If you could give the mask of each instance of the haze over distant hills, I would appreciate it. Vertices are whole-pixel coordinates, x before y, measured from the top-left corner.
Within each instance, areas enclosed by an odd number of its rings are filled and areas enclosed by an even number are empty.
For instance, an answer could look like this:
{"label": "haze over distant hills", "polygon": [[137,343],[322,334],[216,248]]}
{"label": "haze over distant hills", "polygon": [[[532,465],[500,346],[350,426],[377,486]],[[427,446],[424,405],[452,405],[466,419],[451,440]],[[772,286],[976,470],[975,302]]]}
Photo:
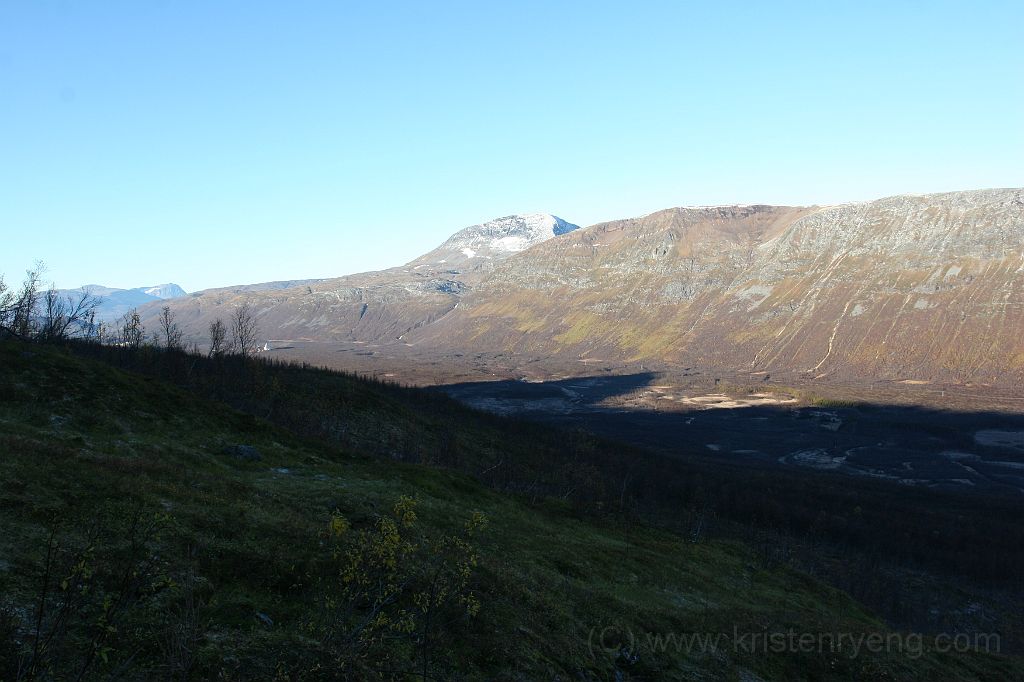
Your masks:
{"label": "haze over distant hills", "polygon": [[413,348],[417,354],[500,352],[516,357],[627,362],[648,361],[767,374],[782,372],[804,377],[998,383],[1024,380],[1024,189],[995,189],[927,195],[903,195],[867,202],[822,207],[730,206],[672,208],[636,218],[607,222],[580,229],[553,216],[512,216],[461,231],[435,250],[405,266],[270,291],[204,292],[171,303],[181,322],[199,337],[214,317],[226,317],[245,299],[257,307],[262,333],[269,338]]}
{"label": "haze over distant hills", "polygon": [[60,290],[60,294],[74,296],[83,290],[101,299],[96,311],[97,319],[103,321],[110,321],[115,320],[134,308],[140,307],[153,302],[181,297],[188,294],[178,285],[171,282],[159,285],[139,287],[130,289],[122,289],[93,284],[85,285],[78,289]]}

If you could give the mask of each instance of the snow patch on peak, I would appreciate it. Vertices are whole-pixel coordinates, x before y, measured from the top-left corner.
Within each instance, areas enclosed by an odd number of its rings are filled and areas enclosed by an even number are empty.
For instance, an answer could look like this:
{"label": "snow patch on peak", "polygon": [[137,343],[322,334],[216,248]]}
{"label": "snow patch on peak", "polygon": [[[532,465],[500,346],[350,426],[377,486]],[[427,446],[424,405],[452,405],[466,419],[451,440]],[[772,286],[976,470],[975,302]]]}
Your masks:
{"label": "snow patch on peak", "polygon": [[459,246],[464,253],[466,249],[473,251],[475,255],[484,255],[488,252],[497,253],[516,253],[548,239],[574,230],[578,227],[550,214],[533,213],[535,214],[513,215],[495,219],[482,224],[469,227],[455,234],[446,245]]}
{"label": "snow patch on peak", "polygon": [[522,251],[534,245],[575,230],[579,227],[551,214],[531,213],[506,216],[466,228],[456,233],[437,249],[417,259],[412,263],[441,263],[445,260],[462,262],[500,259]]}
{"label": "snow patch on peak", "polygon": [[172,283],[158,285],[151,287],[141,288],[144,293],[162,299],[168,299],[182,297],[188,294],[179,285]]}
{"label": "snow patch on peak", "polygon": [[493,226],[506,229],[510,227],[517,232],[522,232],[544,237],[559,236],[572,231],[580,227],[551,214],[536,213],[519,214],[496,219],[482,225],[487,226]]}

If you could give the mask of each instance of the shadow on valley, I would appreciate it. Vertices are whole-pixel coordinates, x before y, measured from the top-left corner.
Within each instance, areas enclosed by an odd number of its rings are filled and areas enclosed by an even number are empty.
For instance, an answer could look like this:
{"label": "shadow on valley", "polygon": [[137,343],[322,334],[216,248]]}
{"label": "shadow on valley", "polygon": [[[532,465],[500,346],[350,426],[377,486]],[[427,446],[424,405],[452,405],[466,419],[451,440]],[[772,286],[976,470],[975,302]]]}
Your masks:
{"label": "shadow on valley", "polygon": [[471,382],[442,386],[437,389],[476,409],[567,429],[581,429],[622,445],[621,458],[641,457],[635,468],[617,474],[624,483],[629,480],[645,512],[696,525],[708,509],[721,529],[759,547],[767,562],[784,560],[822,577],[862,599],[893,622],[917,628],[961,628],[966,621],[991,623],[992,613],[976,621],[969,614],[981,604],[973,596],[955,606],[948,600],[967,584],[1006,588],[1013,608],[1020,608],[1023,587],[1017,563],[1024,555],[1024,414],[948,411],[924,407],[815,399],[810,401],[753,390],[682,397],[668,394],[654,373],[579,377],[540,383],[521,381]]}
{"label": "shadow on valley", "polygon": [[447,394],[472,407],[501,415],[521,417],[564,426],[580,427],[609,438],[671,455],[832,472],[890,481],[903,485],[986,495],[1004,493],[1024,503],[1024,415],[990,412],[962,412],[912,406],[826,400],[801,401],[785,393],[759,393],[754,389],[739,392],[674,394],[670,386],[658,386],[659,374],[645,373],[580,377],[548,382],[507,381],[458,383],[439,387]]}
{"label": "shadow on valley", "polygon": [[463,402],[469,403],[476,407],[504,415],[522,413],[569,413],[588,408],[593,409],[599,408],[605,401],[632,394],[649,386],[659,377],[651,371],[630,374],[607,376],[577,377],[555,381],[504,380],[489,382],[468,382],[437,387]]}
{"label": "shadow on valley", "polygon": [[999,631],[1009,648],[1024,641],[1018,616],[1024,602],[1024,510],[1013,434],[1024,431],[1021,418],[1005,415],[953,413],[862,404],[758,404],[724,407],[760,396],[717,396],[683,412],[679,396],[657,386],[655,374],[589,377],[534,384],[519,381],[452,385],[437,389],[413,388],[316,367],[235,356],[208,357],[148,347],[138,349],[68,342],[66,352],[104,362],[136,375],[159,379],[345,453],[456,470],[493,489],[537,507],[554,506],[629,530],[650,525],[671,531],[684,543],[740,542],[754,548],[761,568],[793,566],[849,593],[894,625],[926,632]]}

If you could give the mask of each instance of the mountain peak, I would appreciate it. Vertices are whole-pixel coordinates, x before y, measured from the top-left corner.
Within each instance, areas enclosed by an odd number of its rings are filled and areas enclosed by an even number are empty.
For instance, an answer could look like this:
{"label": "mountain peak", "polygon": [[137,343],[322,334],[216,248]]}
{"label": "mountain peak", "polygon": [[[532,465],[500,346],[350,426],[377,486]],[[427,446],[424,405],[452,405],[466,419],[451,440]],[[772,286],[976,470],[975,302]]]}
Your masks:
{"label": "mountain peak", "polygon": [[179,285],[172,283],[166,283],[153,286],[146,286],[124,289],[94,284],[89,284],[73,290],[59,290],[62,295],[76,295],[82,290],[100,299],[96,311],[98,320],[114,320],[131,310],[156,301],[173,299],[183,297],[188,294]]}
{"label": "mountain peak", "polygon": [[513,253],[524,250],[535,244],[577,229],[578,226],[569,223],[554,215],[541,213],[517,214],[494,219],[485,223],[465,228],[451,237],[446,244],[455,242],[485,249],[489,246],[493,251]]}
{"label": "mountain peak", "polygon": [[187,292],[182,289],[179,285],[172,283],[166,283],[148,287],[141,287],[135,290],[137,290],[160,299],[168,299],[180,297],[187,295]]}
{"label": "mountain peak", "polygon": [[465,228],[454,234],[439,247],[413,261],[411,265],[442,264],[448,267],[463,267],[468,263],[478,264],[488,261],[500,260],[547,240],[576,230],[579,226],[568,222],[555,215],[543,213],[529,213],[505,216]]}

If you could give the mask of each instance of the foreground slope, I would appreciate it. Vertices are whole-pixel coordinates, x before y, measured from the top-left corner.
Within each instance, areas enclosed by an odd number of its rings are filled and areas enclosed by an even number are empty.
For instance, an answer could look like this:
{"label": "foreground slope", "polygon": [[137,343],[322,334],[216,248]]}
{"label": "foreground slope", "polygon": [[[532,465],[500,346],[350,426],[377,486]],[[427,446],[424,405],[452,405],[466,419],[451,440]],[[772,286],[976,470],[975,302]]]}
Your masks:
{"label": "foreground slope", "polygon": [[[886,632],[847,597],[787,568],[763,569],[749,551],[734,543],[688,543],[671,534],[579,516],[552,502],[533,506],[488,490],[462,475],[422,467],[376,461],[289,433],[162,383],[44,347],[0,343],[0,497],[1,675],[7,678],[30,646],[36,622],[48,633],[55,611],[36,619],[49,536],[85,563],[87,578],[72,565],[72,582],[53,580],[51,601],[78,585],[88,586],[65,621],[69,625],[48,646],[57,679],[92,659],[89,675],[135,678],[162,676],[237,679],[403,676],[366,658],[350,660],[333,648],[319,624],[333,564],[332,539],[351,525],[350,535],[379,527],[401,495],[417,498],[418,527],[427,539],[458,532],[463,520],[483,511],[490,525],[477,539],[470,586],[480,607],[437,626],[426,658],[415,638],[409,639],[409,661],[394,659],[388,665],[426,665],[428,676],[483,678],[615,677],[741,679],[1012,679],[1021,672],[1013,660],[986,656],[794,653],[751,652],[732,637],[747,631]],[[130,599],[108,601],[101,595],[120,594],[116,558],[135,556],[155,578]],[[645,644],[644,634],[695,633],[726,633],[715,647]],[[133,546],[139,510],[144,518],[160,518],[164,530]],[[366,615],[355,607],[341,623],[351,628]],[[96,618],[118,626],[95,631]],[[100,520],[110,518],[114,525],[94,533]],[[389,423],[388,413],[377,414],[381,428]]]}

